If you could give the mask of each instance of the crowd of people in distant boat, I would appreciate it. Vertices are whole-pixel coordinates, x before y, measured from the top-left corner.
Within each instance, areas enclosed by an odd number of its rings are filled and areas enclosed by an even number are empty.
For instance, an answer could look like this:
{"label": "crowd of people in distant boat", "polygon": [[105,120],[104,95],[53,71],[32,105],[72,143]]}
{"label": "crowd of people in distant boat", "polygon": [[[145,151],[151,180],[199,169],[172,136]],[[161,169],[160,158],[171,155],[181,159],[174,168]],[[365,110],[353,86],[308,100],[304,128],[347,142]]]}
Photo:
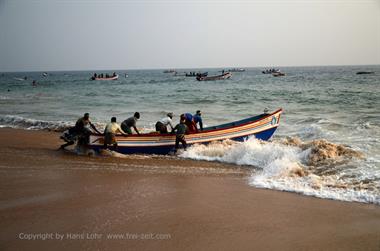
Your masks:
{"label": "crowd of people in distant boat", "polygon": [[264,74],[270,74],[280,72],[280,69],[270,68],[272,69],[267,69],[261,72]]}
{"label": "crowd of people in distant boat", "polygon": [[109,73],[104,74],[102,73],[100,74],[94,73],[92,77],[91,76],[91,80],[106,78],[112,78],[117,76],[116,72],[113,72],[112,75],[107,74]]}
{"label": "crowd of people in distant boat", "polygon": [[[65,131],[61,137],[66,143],[61,145],[59,149],[65,149],[65,147],[78,143],[78,145],[85,146],[89,144],[89,136],[94,133],[104,135],[104,148],[107,149],[111,144],[115,150],[117,147],[116,135],[120,134],[125,136],[133,134],[132,129],[139,135],[141,135],[137,127],[137,122],[140,118],[140,112],[135,112],[133,116],[126,119],[119,125],[117,121],[116,117],[112,117],[110,121],[106,126],[103,133],[100,132],[90,120],[89,113],[85,113],[84,116],[78,119],[75,126]],[[198,109],[195,114],[188,113],[184,113],[180,115],[179,123],[174,126],[173,121],[173,113],[171,112],[167,113],[167,115],[156,122],[155,127],[156,133],[165,134],[176,134],[175,145],[175,153],[179,147],[180,142],[185,150],[187,146],[185,135],[189,133],[195,133],[203,130],[202,112]],[[168,126],[170,130],[169,133]]]}
{"label": "crowd of people in distant boat", "polygon": [[208,72],[200,73],[202,72],[190,72],[185,74],[187,75],[185,76],[190,77],[198,77],[207,76],[208,74]]}

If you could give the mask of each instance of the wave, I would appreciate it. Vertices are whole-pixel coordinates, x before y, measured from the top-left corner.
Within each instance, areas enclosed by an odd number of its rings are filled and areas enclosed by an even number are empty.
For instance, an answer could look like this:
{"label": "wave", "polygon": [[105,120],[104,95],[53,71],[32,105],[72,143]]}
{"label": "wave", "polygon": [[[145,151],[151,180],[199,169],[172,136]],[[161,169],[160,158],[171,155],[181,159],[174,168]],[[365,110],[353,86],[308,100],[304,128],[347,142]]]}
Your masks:
{"label": "wave", "polygon": [[212,143],[208,145],[194,145],[184,152],[180,157],[201,160],[225,162],[252,167],[252,175],[249,180],[250,184],[257,187],[288,191],[322,198],[380,204],[380,172],[374,173],[364,167],[365,157],[363,153],[344,145],[333,143],[323,139],[303,142],[298,138],[285,138],[270,142],[265,142],[252,138],[244,142],[225,141]]}
{"label": "wave", "polygon": [[0,116],[0,127],[7,127],[24,129],[33,130],[49,130],[53,131],[62,132],[66,130],[74,125],[72,122],[58,121],[47,121],[32,119],[24,118],[20,116],[8,115],[4,115],[6,116]]}
{"label": "wave", "polygon": [[[10,115],[0,115],[0,128],[8,127],[12,128],[32,130],[45,130],[59,132],[63,132],[68,129],[75,125],[75,121],[49,121],[33,119],[25,118],[20,116]],[[139,127],[139,131],[144,133],[148,133],[154,131],[155,131],[155,122],[150,124]],[[91,121],[99,131],[103,131],[105,127],[106,123],[95,122]],[[166,111],[161,113],[166,114]]]}

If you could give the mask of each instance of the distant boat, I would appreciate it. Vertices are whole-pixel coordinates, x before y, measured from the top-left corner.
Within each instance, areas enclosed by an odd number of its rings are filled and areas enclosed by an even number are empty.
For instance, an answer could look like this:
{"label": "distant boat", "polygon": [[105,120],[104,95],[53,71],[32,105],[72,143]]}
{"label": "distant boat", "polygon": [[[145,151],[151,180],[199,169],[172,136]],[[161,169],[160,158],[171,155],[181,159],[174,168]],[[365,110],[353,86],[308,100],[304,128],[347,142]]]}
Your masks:
{"label": "distant boat", "polygon": [[49,76],[48,75],[47,71],[46,73],[45,71],[42,75],[45,77]]}
{"label": "distant boat", "polygon": [[366,71],[360,71],[356,73],[357,75],[368,74],[374,74],[374,72]]}
{"label": "distant boat", "polygon": [[175,71],[174,76],[182,77],[186,76],[186,73],[185,72],[181,73],[176,72]]}
{"label": "distant boat", "polygon": [[228,79],[233,75],[229,72],[226,72],[220,75],[207,77],[208,76],[198,76],[195,78],[199,81],[205,81],[222,80]]}
{"label": "distant boat", "polygon": [[284,76],[287,74],[280,72],[275,72],[271,74],[273,75],[271,76],[277,77]]}
{"label": "distant boat", "polygon": [[19,78],[15,77],[14,79],[20,81],[28,80],[27,79],[26,75],[24,78]]}
{"label": "distant boat", "polygon": [[232,68],[234,69],[230,69],[227,71],[232,72],[245,72],[245,69],[241,68]]}
{"label": "distant boat", "polygon": [[280,72],[280,69],[277,69],[273,68],[271,69],[267,69],[261,72],[264,74],[271,74],[275,73]]}
{"label": "distant boat", "polygon": [[107,80],[117,80],[119,77],[119,75],[114,75],[116,76],[111,76],[107,78],[107,77],[100,78],[98,77],[91,77],[90,80],[98,80],[102,81]]}
{"label": "distant boat", "polygon": [[164,70],[163,73],[176,73],[176,70],[170,69],[168,70]]}
{"label": "distant boat", "polygon": [[128,78],[128,74],[126,72],[125,74],[125,78]]}
{"label": "distant boat", "polygon": [[201,73],[201,72],[196,73],[194,72],[189,72],[191,73],[186,73],[186,77],[198,77],[196,76],[206,77],[208,74],[208,72]]}

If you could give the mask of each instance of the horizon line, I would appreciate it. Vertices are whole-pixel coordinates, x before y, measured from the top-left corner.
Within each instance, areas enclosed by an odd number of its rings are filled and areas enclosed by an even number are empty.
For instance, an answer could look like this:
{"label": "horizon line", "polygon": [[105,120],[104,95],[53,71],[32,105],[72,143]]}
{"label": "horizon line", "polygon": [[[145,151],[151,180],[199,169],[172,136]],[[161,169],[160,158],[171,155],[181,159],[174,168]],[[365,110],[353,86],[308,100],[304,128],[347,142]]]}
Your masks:
{"label": "horizon line", "polygon": [[225,69],[242,68],[246,69],[259,68],[272,68],[272,67],[276,68],[283,67],[287,68],[306,67],[328,67],[351,66],[380,66],[380,64],[333,64],[329,65],[294,65],[288,66],[284,65],[268,66],[237,66],[215,67],[191,67],[187,68],[181,67],[178,68],[174,67],[150,68],[140,68],[118,69],[97,69],[69,70],[71,69],[65,70],[35,70],[27,71],[29,70],[20,71],[16,70],[12,71],[1,71],[0,69],[0,73],[7,73],[30,72],[30,73],[37,72],[78,72],[85,71],[83,72],[89,71],[87,72],[94,71],[132,71],[155,70],[182,70],[205,69]]}

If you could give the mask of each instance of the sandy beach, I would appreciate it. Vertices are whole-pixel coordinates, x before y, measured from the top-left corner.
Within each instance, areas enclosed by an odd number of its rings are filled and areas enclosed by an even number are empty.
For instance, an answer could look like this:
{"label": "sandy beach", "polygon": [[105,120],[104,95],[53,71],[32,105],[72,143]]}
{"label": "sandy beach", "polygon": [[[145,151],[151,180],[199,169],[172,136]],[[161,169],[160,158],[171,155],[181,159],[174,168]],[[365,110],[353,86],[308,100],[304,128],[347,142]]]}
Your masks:
{"label": "sandy beach", "polygon": [[60,143],[59,134],[53,132],[20,130],[1,128],[0,133],[0,215],[1,219],[0,240],[0,250],[169,250],[376,250],[380,250],[380,207],[375,205],[334,201],[303,196],[291,193],[253,188],[246,183],[251,170],[233,165],[162,157],[131,156],[127,158],[97,157],[78,156],[70,152],[56,151]]}

